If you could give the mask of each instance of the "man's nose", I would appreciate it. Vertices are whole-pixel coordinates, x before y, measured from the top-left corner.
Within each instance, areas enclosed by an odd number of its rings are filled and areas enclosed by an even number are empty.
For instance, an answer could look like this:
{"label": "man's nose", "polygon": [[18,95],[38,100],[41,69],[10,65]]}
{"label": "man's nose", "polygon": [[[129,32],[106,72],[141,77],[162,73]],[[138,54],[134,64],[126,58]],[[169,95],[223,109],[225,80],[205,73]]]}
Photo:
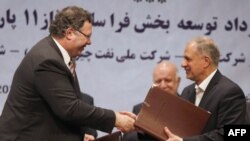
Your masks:
{"label": "man's nose", "polygon": [[167,85],[166,81],[162,80],[160,84],[160,88],[165,88]]}
{"label": "man's nose", "polygon": [[185,67],[186,65],[186,61],[184,59],[181,64],[181,67]]}

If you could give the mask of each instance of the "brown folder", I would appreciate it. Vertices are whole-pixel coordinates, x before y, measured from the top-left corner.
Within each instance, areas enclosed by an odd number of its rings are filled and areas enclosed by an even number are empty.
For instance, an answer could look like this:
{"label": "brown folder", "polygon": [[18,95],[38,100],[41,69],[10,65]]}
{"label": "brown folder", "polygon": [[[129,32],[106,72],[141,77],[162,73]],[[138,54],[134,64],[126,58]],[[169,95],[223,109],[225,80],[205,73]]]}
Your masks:
{"label": "brown folder", "polygon": [[116,131],[116,132],[106,135],[96,139],[95,141],[122,141],[122,133],[120,131]]}
{"label": "brown folder", "polygon": [[191,103],[185,100],[178,96],[170,94],[156,87],[152,87],[149,91],[145,99],[141,109],[135,122],[135,127],[137,127],[143,131],[147,133],[160,140],[165,140],[168,138],[164,131],[164,127],[167,126],[171,132],[181,137],[187,137],[195,135],[201,134],[202,131],[208,120],[210,116],[210,113],[199,107],[198,107]]}

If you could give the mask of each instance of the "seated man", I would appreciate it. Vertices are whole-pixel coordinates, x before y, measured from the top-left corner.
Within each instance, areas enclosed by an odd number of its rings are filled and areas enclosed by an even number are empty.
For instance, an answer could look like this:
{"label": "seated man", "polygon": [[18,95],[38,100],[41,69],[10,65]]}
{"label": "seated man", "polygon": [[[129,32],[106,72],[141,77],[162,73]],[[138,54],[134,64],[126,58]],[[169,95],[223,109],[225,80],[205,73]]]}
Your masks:
{"label": "seated man", "polygon": [[[178,95],[177,90],[179,86],[180,80],[180,78],[178,74],[178,71],[175,65],[169,61],[163,61],[156,65],[155,69],[154,69],[152,77],[153,77],[153,86],[156,86],[174,95]],[[126,141],[145,141],[154,140],[153,138],[148,135],[145,134],[138,131],[134,131],[126,134],[124,134],[123,140]],[[133,113],[138,114],[141,108],[142,104],[141,102],[133,107]]]}

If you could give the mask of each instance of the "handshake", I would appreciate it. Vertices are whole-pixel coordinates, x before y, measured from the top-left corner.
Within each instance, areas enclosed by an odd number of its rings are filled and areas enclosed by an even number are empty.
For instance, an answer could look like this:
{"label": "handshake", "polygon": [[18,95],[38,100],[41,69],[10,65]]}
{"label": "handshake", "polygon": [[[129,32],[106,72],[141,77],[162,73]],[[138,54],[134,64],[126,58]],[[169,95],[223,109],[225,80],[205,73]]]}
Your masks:
{"label": "handshake", "polygon": [[125,111],[123,112],[115,112],[116,117],[115,126],[117,128],[121,131],[124,132],[129,132],[135,130],[134,124],[137,116],[134,114],[130,112]]}

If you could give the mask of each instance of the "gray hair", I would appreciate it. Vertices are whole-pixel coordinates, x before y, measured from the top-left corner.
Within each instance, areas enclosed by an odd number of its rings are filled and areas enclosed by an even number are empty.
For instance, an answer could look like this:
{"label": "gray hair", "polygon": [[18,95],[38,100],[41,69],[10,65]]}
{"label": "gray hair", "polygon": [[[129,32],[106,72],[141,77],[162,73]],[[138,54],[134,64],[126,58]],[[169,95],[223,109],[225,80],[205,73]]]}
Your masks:
{"label": "gray hair", "polygon": [[197,37],[193,39],[188,43],[189,45],[192,44],[197,47],[198,52],[199,52],[204,55],[208,55],[208,56],[212,61],[212,63],[216,66],[218,66],[220,57],[220,52],[217,45],[215,43],[212,39],[206,36],[201,36]]}

